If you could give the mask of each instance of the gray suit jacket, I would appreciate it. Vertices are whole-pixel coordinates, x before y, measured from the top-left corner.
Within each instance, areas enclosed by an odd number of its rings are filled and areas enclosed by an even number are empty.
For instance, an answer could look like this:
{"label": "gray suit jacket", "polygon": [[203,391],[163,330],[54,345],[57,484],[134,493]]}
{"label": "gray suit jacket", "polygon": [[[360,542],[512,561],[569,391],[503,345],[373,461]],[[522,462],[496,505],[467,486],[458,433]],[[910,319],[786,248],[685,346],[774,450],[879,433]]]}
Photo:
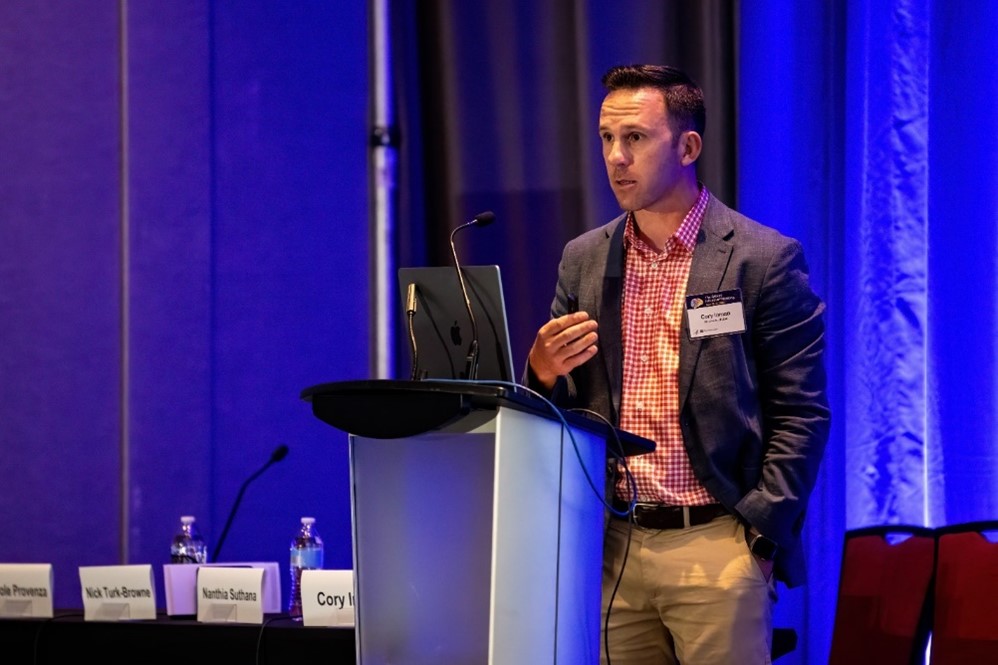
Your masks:
{"label": "gray suit jacket", "polygon": [[[809,286],[807,263],[799,243],[734,211],[711,196],[697,239],[687,287],[687,295],[741,289],[746,325],[745,333],[691,340],[684,311],[679,364],[680,416],[684,442],[693,470],[709,492],[728,509],[780,545],[776,561],[776,577],[791,587],[805,582],[806,574],[800,537],[808,499],[816,480],[830,425],[824,364],[824,304]],[[625,214],[604,226],[585,233],[566,244],[560,264],[551,317],[566,314],[566,295],[576,293],[580,307],[599,321],[598,354],[557,383],[551,397],[558,406],[589,408],[618,424],[622,384],[622,346],[621,335]],[[539,388],[528,369],[525,384]]]}

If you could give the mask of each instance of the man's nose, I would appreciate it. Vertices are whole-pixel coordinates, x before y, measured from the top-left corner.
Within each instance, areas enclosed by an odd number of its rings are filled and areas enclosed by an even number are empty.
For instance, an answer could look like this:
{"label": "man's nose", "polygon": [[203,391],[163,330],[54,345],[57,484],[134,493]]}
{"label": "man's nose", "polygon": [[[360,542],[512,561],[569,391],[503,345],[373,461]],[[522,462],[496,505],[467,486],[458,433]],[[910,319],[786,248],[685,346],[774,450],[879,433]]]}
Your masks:
{"label": "man's nose", "polygon": [[622,142],[614,141],[608,148],[607,161],[612,164],[626,164],[629,159],[629,156],[623,146]]}

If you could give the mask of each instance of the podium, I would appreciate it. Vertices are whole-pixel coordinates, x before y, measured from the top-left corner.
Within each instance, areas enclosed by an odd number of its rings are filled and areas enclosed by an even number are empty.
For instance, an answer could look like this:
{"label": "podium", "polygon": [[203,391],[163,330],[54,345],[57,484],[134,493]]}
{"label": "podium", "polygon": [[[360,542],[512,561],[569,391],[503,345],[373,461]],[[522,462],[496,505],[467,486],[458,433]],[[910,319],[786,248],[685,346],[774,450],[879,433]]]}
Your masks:
{"label": "podium", "polygon": [[357,663],[368,665],[403,663],[408,665],[564,663],[574,665],[599,662],[601,572],[607,447],[622,444],[627,455],[651,451],[655,444],[573,413],[561,413],[540,400],[522,394],[513,387],[468,382],[387,380],[328,383],[303,390],[302,398],[311,402],[314,416],[348,433],[356,604]]}

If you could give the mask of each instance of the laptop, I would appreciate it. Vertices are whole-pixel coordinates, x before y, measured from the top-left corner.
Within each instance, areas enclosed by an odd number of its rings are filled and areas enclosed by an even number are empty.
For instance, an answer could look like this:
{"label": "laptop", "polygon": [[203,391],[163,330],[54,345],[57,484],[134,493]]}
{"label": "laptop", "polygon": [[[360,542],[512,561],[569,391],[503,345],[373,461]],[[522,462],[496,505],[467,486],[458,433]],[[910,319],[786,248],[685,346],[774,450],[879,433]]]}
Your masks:
{"label": "laptop", "polygon": [[[473,330],[455,267],[451,266],[405,267],[399,269],[398,276],[402,307],[402,322],[405,339],[410,341],[410,321],[406,311],[410,283],[414,285],[416,306],[411,325],[416,348],[414,373],[410,377],[417,379],[467,379],[467,359],[473,336]],[[477,379],[514,382],[512,354],[499,265],[462,266],[468,296],[477,326],[479,346]],[[409,341],[410,359],[412,364],[412,345]]]}

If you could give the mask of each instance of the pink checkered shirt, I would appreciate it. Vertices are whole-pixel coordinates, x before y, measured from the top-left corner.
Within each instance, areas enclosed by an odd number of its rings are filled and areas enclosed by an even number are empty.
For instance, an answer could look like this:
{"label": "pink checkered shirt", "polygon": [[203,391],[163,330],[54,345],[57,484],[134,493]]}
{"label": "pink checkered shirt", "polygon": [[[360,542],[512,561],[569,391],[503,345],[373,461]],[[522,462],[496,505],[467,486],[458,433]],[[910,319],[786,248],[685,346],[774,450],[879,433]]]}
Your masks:
{"label": "pink checkered shirt", "polygon": [[[661,253],[657,252],[640,238],[636,232],[633,212],[627,216],[624,236],[625,256],[625,278],[622,313],[623,375],[620,428],[657,442],[655,452],[628,458],[628,466],[636,481],[638,500],[673,505],[702,505],[716,502],[695,476],[684,446],[680,425],[678,380],[680,339],[687,283],[696,239],[710,195],[702,184],[699,197]],[[632,493],[626,478],[618,480],[616,491],[621,499],[630,500]]]}

